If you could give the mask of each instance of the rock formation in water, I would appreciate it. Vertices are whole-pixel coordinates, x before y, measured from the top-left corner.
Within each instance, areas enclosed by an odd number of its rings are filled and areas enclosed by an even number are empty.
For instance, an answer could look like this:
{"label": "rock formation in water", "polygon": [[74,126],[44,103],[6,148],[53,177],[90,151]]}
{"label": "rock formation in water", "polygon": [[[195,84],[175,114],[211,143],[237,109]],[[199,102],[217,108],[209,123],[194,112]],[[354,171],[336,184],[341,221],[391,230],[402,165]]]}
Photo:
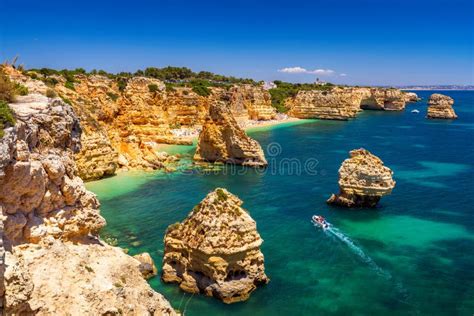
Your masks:
{"label": "rock formation in water", "polygon": [[454,104],[454,100],[450,97],[445,95],[439,94],[432,94],[429,99],[428,104],[427,117],[433,119],[456,119],[457,116],[452,106]]}
{"label": "rock formation in water", "polygon": [[299,91],[295,97],[287,99],[285,103],[285,106],[290,109],[288,115],[298,118],[315,118],[322,119],[345,120],[355,117],[360,110],[360,101],[362,96],[353,89],[337,88],[333,88],[332,90],[326,91],[315,90],[305,91]]}
{"label": "rock formation in water", "polygon": [[368,151],[364,149],[357,149],[350,151],[350,158],[345,160],[339,170],[339,183],[340,193],[336,195],[334,194],[328,199],[328,203],[346,207],[375,207],[382,196],[390,194],[395,185],[395,181],[392,179],[393,171],[384,165],[381,159],[372,154]]}
{"label": "rock formation in water", "polygon": [[363,97],[360,104],[360,108],[368,110],[400,111],[405,109],[406,103],[406,98],[405,93],[398,89],[376,88],[361,88],[357,89],[363,94]]}
{"label": "rock formation in water", "polygon": [[[137,77],[117,80],[98,75],[75,75],[72,82],[59,75],[52,75],[45,79],[40,73],[35,73],[36,78],[58,82],[50,86],[59,96],[72,105],[81,122],[83,132],[81,137],[82,149],[75,157],[81,179],[91,180],[114,174],[117,168],[136,169],[150,169],[165,168],[168,163],[175,161],[176,157],[164,157],[160,153],[159,144],[191,144],[191,138],[185,135],[191,130],[199,130],[209,113],[209,105],[216,101],[223,101],[231,110],[233,115],[240,120],[267,120],[275,117],[275,110],[271,105],[270,94],[260,86],[246,85],[236,85],[228,89],[213,87],[209,88],[211,94],[207,97],[199,95],[190,88],[178,87],[167,89],[162,81],[153,78]],[[32,91],[46,94],[48,88],[41,80],[34,80],[9,66],[3,66],[11,79],[27,86]]]}
{"label": "rock formation in water", "polygon": [[149,253],[145,252],[134,256],[133,257],[140,262],[139,269],[145,279],[148,279],[153,277],[157,275],[157,269],[152,258],[151,257]]}
{"label": "rock formation in water", "polygon": [[256,167],[262,167],[268,165],[262,149],[258,142],[246,135],[245,131],[240,127],[225,104],[221,102],[215,102],[210,108],[209,115],[204,124],[199,136],[196,152],[193,158],[197,161],[218,162]]}
{"label": "rock formation in water", "polygon": [[395,89],[373,88],[342,88],[336,87],[329,90],[319,90],[299,91],[295,97],[289,98],[285,101],[285,105],[289,110],[288,115],[298,118],[315,118],[320,119],[343,120],[354,118],[361,109],[382,110],[402,110],[405,108],[406,100],[405,94],[399,90]]}
{"label": "rock formation in water", "polygon": [[164,239],[165,247],[162,278],[165,282],[174,282],[179,283],[182,290],[193,293],[201,293],[221,299],[224,303],[232,303],[248,299],[250,294],[257,286],[268,283],[269,280],[264,271],[264,257],[259,248],[263,241],[257,231],[255,222],[241,206],[242,202],[239,198],[224,189],[219,188],[209,194],[193,210],[183,222],[169,226]]}
{"label": "rock formation in water", "polygon": [[139,261],[125,254],[121,249],[109,246],[98,238],[97,233],[106,223],[99,213],[99,203],[94,194],[86,190],[78,174],[73,155],[80,150],[81,130],[78,119],[70,106],[59,99],[50,99],[37,93],[17,98],[18,103],[10,104],[16,118],[16,126],[5,129],[5,135],[0,140],[0,208],[3,227],[1,236],[6,251],[0,271],[5,270],[0,290],[3,312],[7,315],[30,314],[47,315],[70,314],[74,315],[151,314],[159,315],[174,314],[174,310],[162,296],[151,289],[142,276]]}
{"label": "rock formation in water", "polygon": [[412,92],[405,92],[404,95],[405,102],[419,102],[417,101],[421,100],[416,93]]}

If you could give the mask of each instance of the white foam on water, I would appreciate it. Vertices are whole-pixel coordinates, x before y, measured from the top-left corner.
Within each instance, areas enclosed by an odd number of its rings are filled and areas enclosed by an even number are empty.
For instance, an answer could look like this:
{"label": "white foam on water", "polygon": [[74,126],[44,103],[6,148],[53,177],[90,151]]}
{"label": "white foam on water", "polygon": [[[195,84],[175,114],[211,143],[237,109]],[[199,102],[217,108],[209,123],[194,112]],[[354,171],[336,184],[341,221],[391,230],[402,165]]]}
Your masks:
{"label": "white foam on water", "polygon": [[[326,234],[331,236],[342,242],[349,247],[352,251],[354,253],[374,271],[380,276],[388,281],[393,281],[395,284],[395,288],[397,292],[401,298],[401,302],[411,305],[407,301],[409,296],[408,292],[404,287],[401,282],[394,280],[393,276],[389,273],[376,264],[376,262],[369,256],[347,236],[338,229],[331,225],[328,228],[323,230]],[[315,227],[319,227],[319,225],[313,223]]]}

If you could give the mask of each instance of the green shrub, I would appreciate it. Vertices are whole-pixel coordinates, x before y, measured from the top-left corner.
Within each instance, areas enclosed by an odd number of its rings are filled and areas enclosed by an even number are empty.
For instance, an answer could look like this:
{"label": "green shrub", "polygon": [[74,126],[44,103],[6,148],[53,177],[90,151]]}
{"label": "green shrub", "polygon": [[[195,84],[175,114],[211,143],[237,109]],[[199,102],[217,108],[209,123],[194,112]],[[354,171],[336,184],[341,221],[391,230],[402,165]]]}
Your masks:
{"label": "green shrub", "polygon": [[66,81],[65,83],[65,87],[74,91],[75,91],[74,82],[70,81]]}
{"label": "green shrub", "polygon": [[172,224],[167,227],[165,235],[166,234],[167,234],[172,231],[180,227],[181,223],[180,222],[176,222]]}
{"label": "green shrub", "polygon": [[286,82],[278,81],[273,81],[278,87],[268,90],[271,96],[272,102],[272,106],[275,107],[278,112],[283,113],[289,110],[284,105],[286,99],[290,97],[294,97],[299,91],[306,90],[314,90],[327,91],[331,90],[334,86],[333,84],[329,83],[325,85],[321,85],[309,83],[305,83],[301,84],[299,83],[295,84]]}
{"label": "green shrub", "polygon": [[15,83],[15,88],[16,94],[23,96],[28,94],[29,92],[27,87],[21,84],[17,83]]}
{"label": "green shrub", "polygon": [[13,112],[8,105],[7,101],[1,100],[0,101],[0,137],[4,137],[4,128],[11,126],[13,126],[15,123]]}
{"label": "green shrub", "polygon": [[192,90],[193,91],[197,94],[201,96],[206,97],[210,95],[211,93],[211,92],[206,85],[196,84],[198,85],[193,85]]}
{"label": "green shrub", "polygon": [[47,97],[49,98],[53,98],[57,97],[57,96],[56,92],[52,89],[47,89],[46,94]]}
{"label": "green shrub", "polygon": [[16,92],[15,86],[10,80],[8,76],[1,70],[0,71],[0,101],[13,102],[14,98],[17,93]]}
{"label": "green shrub", "polygon": [[120,96],[116,94],[111,92],[107,92],[107,96],[113,101],[115,102],[119,97]]}
{"label": "green shrub", "polygon": [[176,90],[174,85],[170,83],[165,83],[166,91],[169,92],[175,92]]}
{"label": "green shrub", "polygon": [[61,96],[61,98],[63,101],[64,102],[70,105],[72,105],[72,101],[69,99],[63,96]]}
{"label": "green shrub", "polygon": [[126,89],[128,81],[128,78],[122,77],[121,77],[117,79],[117,84],[119,91],[123,92]]}
{"label": "green shrub", "polygon": [[57,79],[55,78],[49,77],[45,77],[47,78],[43,78],[42,81],[48,86],[53,87],[57,84],[59,83]]}
{"label": "green shrub", "polygon": [[149,84],[148,87],[150,93],[154,93],[158,91],[159,89],[158,85],[156,84]]}
{"label": "green shrub", "polygon": [[226,193],[221,189],[217,189],[216,192],[216,193],[218,197],[218,201],[226,201],[228,197]]}

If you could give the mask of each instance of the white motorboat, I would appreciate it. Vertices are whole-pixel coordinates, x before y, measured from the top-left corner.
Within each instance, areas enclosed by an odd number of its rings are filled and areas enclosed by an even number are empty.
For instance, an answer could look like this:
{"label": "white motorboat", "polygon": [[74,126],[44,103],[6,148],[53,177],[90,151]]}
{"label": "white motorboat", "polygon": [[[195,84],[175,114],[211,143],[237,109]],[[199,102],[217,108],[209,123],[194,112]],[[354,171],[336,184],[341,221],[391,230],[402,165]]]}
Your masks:
{"label": "white motorboat", "polygon": [[317,215],[313,215],[312,218],[312,222],[317,225],[324,229],[325,229],[329,228],[330,224],[324,219],[324,217]]}

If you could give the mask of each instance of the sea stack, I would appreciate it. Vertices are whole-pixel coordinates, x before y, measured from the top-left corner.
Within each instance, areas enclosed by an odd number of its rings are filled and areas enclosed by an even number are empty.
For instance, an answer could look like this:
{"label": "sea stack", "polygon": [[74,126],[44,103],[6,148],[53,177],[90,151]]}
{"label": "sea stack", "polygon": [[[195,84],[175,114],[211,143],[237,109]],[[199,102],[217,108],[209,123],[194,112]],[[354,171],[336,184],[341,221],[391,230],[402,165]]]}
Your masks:
{"label": "sea stack", "polygon": [[194,160],[198,161],[213,162],[218,162],[255,167],[263,167],[267,166],[267,162],[260,144],[255,140],[246,135],[245,131],[240,127],[225,103],[219,101],[213,103],[210,107],[208,116],[200,133]]}
{"label": "sea stack", "polygon": [[428,102],[428,107],[427,118],[436,119],[456,119],[457,116],[452,106],[454,104],[454,100],[450,97],[445,95],[439,94],[432,94]]}
{"label": "sea stack", "polygon": [[405,102],[419,102],[417,101],[421,100],[416,93],[412,92],[404,92],[404,98]]}
{"label": "sea stack", "polygon": [[182,290],[192,293],[201,293],[221,299],[224,303],[232,303],[248,299],[250,294],[259,285],[267,284],[269,280],[264,271],[264,257],[259,248],[263,241],[257,231],[256,223],[245,209],[241,207],[243,202],[236,196],[221,188],[217,188],[206,196],[192,211],[182,223],[177,223],[169,226],[164,239],[165,246],[162,277],[163,281],[179,283]]}
{"label": "sea stack", "polygon": [[392,178],[393,171],[384,165],[381,159],[362,148],[350,151],[350,158],[345,160],[339,170],[339,181],[340,193],[332,195],[327,201],[330,204],[346,207],[375,207],[382,196],[390,194],[396,183]]}

